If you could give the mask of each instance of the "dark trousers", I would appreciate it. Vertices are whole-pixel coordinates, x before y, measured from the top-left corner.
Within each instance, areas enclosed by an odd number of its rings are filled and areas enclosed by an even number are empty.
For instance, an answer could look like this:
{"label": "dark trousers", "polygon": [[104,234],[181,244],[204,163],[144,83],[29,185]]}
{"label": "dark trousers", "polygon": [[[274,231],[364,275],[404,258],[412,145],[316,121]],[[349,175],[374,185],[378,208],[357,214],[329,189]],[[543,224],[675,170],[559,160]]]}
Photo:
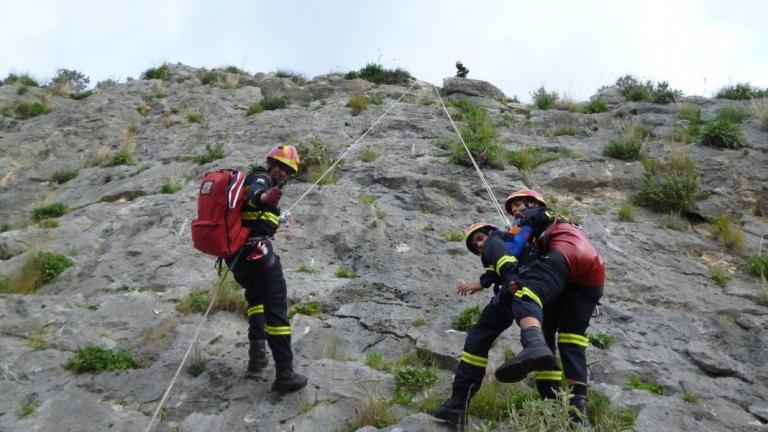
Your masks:
{"label": "dark trousers", "polygon": [[[586,332],[595,306],[603,294],[603,286],[588,287],[567,282],[570,276],[570,271],[565,257],[554,249],[534,263],[524,272],[514,278],[519,287],[513,299],[512,312],[517,321],[527,317],[533,317],[541,321],[547,343],[554,353],[559,347],[563,370],[566,378],[585,383],[587,382],[586,350],[588,343]],[[537,378],[557,380],[559,370],[538,372]]]}
{"label": "dark trousers", "polygon": [[[248,259],[252,256],[253,248],[246,247],[232,269],[235,280],[245,289],[245,295],[248,305],[248,318],[249,324],[248,337],[250,341],[266,339],[276,364],[291,363],[293,359],[291,347],[291,329],[287,314],[287,288],[279,257],[274,252],[272,245],[268,242],[268,253],[258,260]],[[227,259],[227,264],[231,266],[235,258]]]}
{"label": "dark trousers", "polygon": [[514,319],[505,311],[503,306],[490,303],[483,310],[477,324],[470,329],[466,338],[460,362],[457,367],[452,390],[454,396],[468,399],[479,390],[486,370],[488,359],[488,354],[493,344],[500,334],[514,323]]}

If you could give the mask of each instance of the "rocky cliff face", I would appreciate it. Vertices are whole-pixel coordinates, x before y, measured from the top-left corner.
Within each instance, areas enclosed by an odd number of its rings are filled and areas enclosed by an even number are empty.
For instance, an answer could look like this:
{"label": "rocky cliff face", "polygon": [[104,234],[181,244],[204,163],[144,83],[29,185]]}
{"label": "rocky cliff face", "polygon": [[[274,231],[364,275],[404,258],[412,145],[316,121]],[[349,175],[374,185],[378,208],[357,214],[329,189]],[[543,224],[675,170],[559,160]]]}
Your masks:
{"label": "rocky cliff face", "polygon": [[[143,431],[192,338],[201,315],[179,313],[175,305],[197,289],[213,287],[217,279],[212,259],[192,249],[188,226],[195,213],[197,180],[206,169],[261,163],[268,150],[278,144],[323,142],[337,155],[348,147],[406,90],[406,86],[380,85],[329,74],[299,85],[271,74],[233,77],[220,72],[217,83],[202,84],[202,71],[177,65],[164,80],[138,80],[99,88],[84,101],[46,95],[50,113],[24,120],[9,114],[0,119],[0,275],[11,277],[39,250],[66,255],[74,264],[32,294],[0,294],[0,431]],[[507,106],[499,89],[479,81],[448,79],[441,91],[449,98],[466,97],[487,108],[500,133],[496,141],[511,152],[529,146],[568,155],[523,173],[512,165],[484,170],[497,198],[524,186],[524,178],[579,220],[606,260],[608,276],[601,316],[594,318],[590,333],[614,336],[607,348],[588,348],[593,389],[635,412],[638,431],[763,430],[768,419],[768,308],[760,284],[743,270],[744,260],[768,248],[763,242],[768,231],[768,135],[754,119],[740,123],[746,146],[738,150],[675,144],[666,138],[686,122],[677,119],[678,106],[621,102],[598,115]],[[310,377],[308,388],[281,398],[269,392],[272,364],[261,381],[242,379],[247,355],[245,319],[232,312],[216,312],[205,324],[192,359],[205,370],[197,376],[183,372],[155,430],[207,431],[212,430],[343,430],[356,420],[364,405],[377,397],[392,399],[396,378],[365,365],[373,351],[391,360],[415,350],[431,356],[440,371],[437,389],[447,390],[465,334],[451,329],[451,320],[468,306],[487,304],[487,293],[467,298],[455,296],[456,281],[479,276],[478,260],[448,234],[479,219],[499,221],[474,169],[449,163],[450,152],[439,145],[456,136],[430,84],[419,82],[344,160],[335,183],[318,187],[294,207],[292,227],[276,239],[293,303],[317,302],[322,313],[294,315],[292,322],[296,367]],[[667,215],[638,207],[634,222],[621,222],[616,215],[623,202],[643,186],[644,165],[602,156],[603,147],[616,137],[621,122],[645,123],[653,133],[644,146],[650,158],[661,160],[673,149],[684,149],[699,169],[700,183],[692,209],[674,224]],[[76,351],[91,344],[130,350],[141,367],[124,371],[77,375],[63,367]],[[744,249],[735,253],[710,235],[707,221],[726,214],[745,232]],[[383,430],[442,430],[413,407],[397,406],[398,424]],[[29,221],[33,210],[55,201],[70,208],[53,226]],[[0,104],[39,99],[44,90],[33,88],[21,95],[16,84],[0,86]],[[745,102],[688,98],[706,120],[723,106],[751,107]],[[352,94],[380,94],[384,101],[354,116],[346,103]],[[491,353],[491,364],[502,362],[505,349],[519,350],[517,329],[510,329]],[[246,116],[248,108],[266,98],[287,97],[289,107]],[[283,207],[289,207],[311,184],[296,180],[284,188]],[[192,157],[223,144],[224,158],[200,165]],[[630,379],[658,384],[663,396],[627,387]],[[133,156],[132,165],[107,164],[122,148]],[[723,288],[710,277],[713,264],[731,278]],[[75,169],[78,175],[67,182],[51,182],[52,174]],[[176,193],[159,193],[168,180],[182,187]],[[337,277],[342,266],[356,273],[354,278]],[[365,149],[378,155],[372,162],[360,160]],[[573,133],[557,136],[554,130],[568,126]],[[23,406],[34,406],[33,415],[20,415]]]}

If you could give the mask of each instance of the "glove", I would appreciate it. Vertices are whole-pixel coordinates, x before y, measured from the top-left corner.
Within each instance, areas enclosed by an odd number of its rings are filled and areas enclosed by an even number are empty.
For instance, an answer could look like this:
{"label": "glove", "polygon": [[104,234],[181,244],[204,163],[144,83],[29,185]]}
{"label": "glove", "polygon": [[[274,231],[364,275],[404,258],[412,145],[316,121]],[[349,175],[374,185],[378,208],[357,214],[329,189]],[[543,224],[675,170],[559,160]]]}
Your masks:
{"label": "glove", "polygon": [[266,191],[261,194],[260,198],[260,202],[273,208],[277,207],[278,202],[282,196],[282,190],[276,187],[272,187]]}

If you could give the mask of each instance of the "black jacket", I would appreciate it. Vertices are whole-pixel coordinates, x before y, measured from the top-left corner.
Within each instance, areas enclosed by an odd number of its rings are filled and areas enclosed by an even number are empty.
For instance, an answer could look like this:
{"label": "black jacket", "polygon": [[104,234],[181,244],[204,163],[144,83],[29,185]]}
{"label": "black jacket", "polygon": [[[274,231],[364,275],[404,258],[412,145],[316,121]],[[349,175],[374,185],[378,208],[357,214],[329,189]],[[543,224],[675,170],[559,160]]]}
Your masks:
{"label": "black jacket", "polygon": [[273,179],[268,175],[263,167],[257,167],[250,173],[246,179],[247,189],[241,211],[243,226],[247,227],[251,229],[251,237],[265,236],[270,237],[274,235],[280,226],[280,208],[268,206],[260,202],[260,197],[262,193],[271,188],[277,186]]}

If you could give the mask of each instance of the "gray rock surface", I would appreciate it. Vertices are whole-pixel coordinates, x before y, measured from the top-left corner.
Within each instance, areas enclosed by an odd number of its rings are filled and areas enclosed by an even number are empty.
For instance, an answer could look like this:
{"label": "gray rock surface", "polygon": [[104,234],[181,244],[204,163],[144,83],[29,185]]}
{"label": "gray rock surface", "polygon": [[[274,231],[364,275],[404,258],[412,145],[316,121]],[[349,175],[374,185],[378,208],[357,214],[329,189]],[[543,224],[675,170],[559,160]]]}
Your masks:
{"label": "gray rock surface", "polygon": [[[28,120],[0,117],[0,278],[18,271],[36,250],[52,251],[68,256],[75,264],[31,295],[0,293],[0,431],[143,431],[198,327],[201,314],[183,315],[176,304],[195,289],[210,289],[217,280],[212,259],[193,250],[189,235],[199,178],[208,169],[261,163],[268,150],[281,143],[325,142],[336,156],[349,147],[407,88],[324,74],[300,85],[271,73],[240,74],[235,85],[201,84],[202,70],[173,64],[168,80],[138,80],[99,88],[86,100],[65,99],[35,88],[20,96],[15,85],[0,86],[0,106],[45,97],[53,111]],[[467,307],[488,304],[488,292],[462,298],[454,294],[458,279],[471,280],[480,275],[479,261],[458,241],[446,241],[447,234],[478,220],[499,221],[475,170],[449,163],[450,152],[435,145],[455,136],[431,84],[419,81],[342,163],[337,182],[316,188],[292,209],[293,226],[276,237],[292,303],[317,301],[322,310],[318,316],[295,315],[291,320],[296,368],[311,379],[307,389],[280,397],[268,391],[275,370],[272,362],[256,381],[242,378],[247,356],[247,321],[232,312],[215,312],[203,326],[192,359],[205,367],[200,376],[182,372],[155,431],[297,431],[346,430],[369,401],[394,399],[395,375],[365,366],[368,356],[377,352],[390,362],[414,351],[433,357],[440,380],[430,391],[447,391],[466,334],[451,329],[452,319]],[[588,347],[592,388],[636,413],[636,431],[765,431],[768,384],[768,312],[765,288],[744,270],[745,261],[764,249],[768,224],[768,134],[755,120],[740,124],[747,140],[744,151],[718,150],[693,143],[684,147],[702,175],[696,201],[679,230],[669,228],[668,216],[637,207],[634,222],[619,222],[616,211],[642,186],[643,164],[602,157],[602,147],[617,136],[620,122],[645,122],[657,135],[643,146],[651,158],[659,159],[678,147],[665,138],[677,121],[675,105],[629,104],[602,91],[615,110],[597,114],[532,110],[511,116],[499,90],[483,81],[448,78],[441,91],[449,98],[467,97],[487,108],[499,131],[498,142],[506,151],[531,146],[547,151],[568,150],[572,156],[538,165],[526,176],[513,166],[483,170],[497,198],[529,182],[577,219],[606,259],[607,278],[601,316],[593,318],[589,333],[609,332],[615,338],[607,348]],[[124,371],[77,375],[63,367],[78,349],[91,344],[130,350],[141,367]],[[395,425],[361,430],[450,431],[414,407],[394,404]],[[706,221],[725,213],[745,232],[745,252],[732,252],[710,236]],[[55,228],[43,228],[29,219],[33,209],[56,200],[71,208]],[[488,355],[492,368],[519,347],[518,329],[509,328]],[[384,101],[353,117],[346,101],[353,94],[384,94]],[[277,95],[289,98],[289,108],[245,116],[249,105]],[[749,103],[686,98],[702,108],[705,119],[725,105],[749,109]],[[108,167],[102,162],[127,143],[134,148],[134,164]],[[291,206],[311,185],[292,181],[284,188],[283,207]],[[192,159],[218,143],[224,145],[225,158],[200,166]],[[626,387],[630,377],[659,383],[664,396]],[[732,278],[723,288],[711,280],[710,266],[721,265]],[[50,176],[63,169],[78,169],[77,177],[55,185]],[[160,187],[173,176],[182,188],[174,194],[160,194]],[[552,128],[573,125],[578,135],[553,137]],[[337,278],[336,271],[342,264],[357,273],[355,278]],[[365,147],[379,154],[373,163],[359,160]],[[35,413],[22,419],[17,414],[25,403],[36,406]],[[363,194],[377,198],[372,205],[359,199]],[[201,113],[201,122],[189,121],[189,113]],[[685,395],[697,395],[698,403],[684,402]]]}

